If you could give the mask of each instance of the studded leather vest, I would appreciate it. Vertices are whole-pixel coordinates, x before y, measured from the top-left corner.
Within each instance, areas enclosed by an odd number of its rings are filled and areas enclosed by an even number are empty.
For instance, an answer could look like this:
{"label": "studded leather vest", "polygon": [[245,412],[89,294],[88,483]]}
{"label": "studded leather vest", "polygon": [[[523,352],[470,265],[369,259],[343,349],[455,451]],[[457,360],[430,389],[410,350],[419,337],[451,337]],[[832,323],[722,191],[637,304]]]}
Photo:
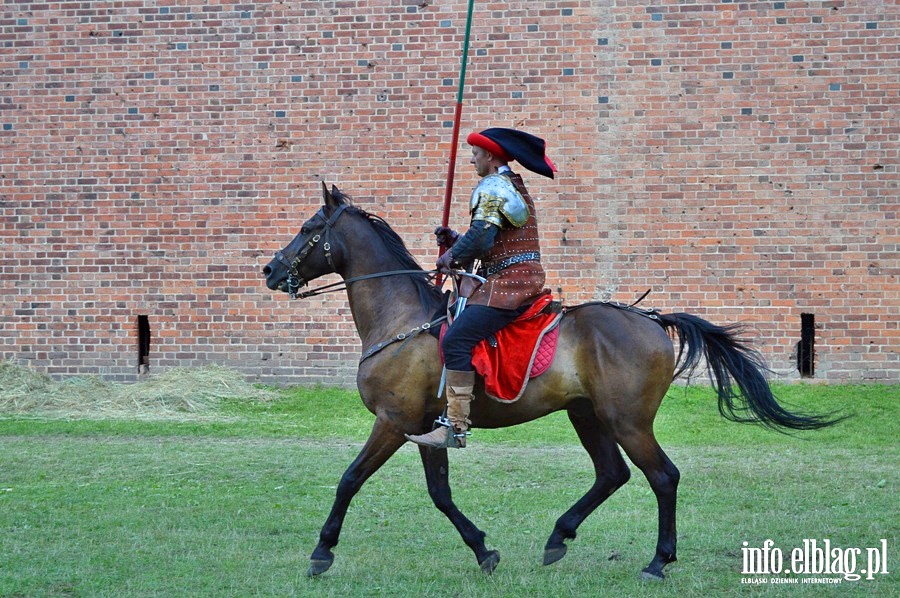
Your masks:
{"label": "studded leather vest", "polygon": [[520,176],[510,171],[503,173],[513,184],[526,202],[530,214],[525,224],[517,228],[506,221],[497,234],[493,245],[487,253],[481,257],[481,266],[478,273],[487,279],[486,283],[480,286],[468,300],[469,304],[508,309],[515,309],[537,297],[544,290],[545,274],[540,262],[540,247],[534,203]]}

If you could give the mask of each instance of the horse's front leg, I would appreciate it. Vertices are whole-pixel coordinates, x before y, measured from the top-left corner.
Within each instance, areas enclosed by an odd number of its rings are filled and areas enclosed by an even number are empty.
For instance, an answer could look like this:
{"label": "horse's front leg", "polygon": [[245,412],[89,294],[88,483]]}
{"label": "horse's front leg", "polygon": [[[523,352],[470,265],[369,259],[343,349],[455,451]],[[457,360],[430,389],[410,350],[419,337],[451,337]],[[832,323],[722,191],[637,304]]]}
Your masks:
{"label": "horse's front leg", "polygon": [[331,550],[337,544],[344,519],[351,501],[367,479],[381,467],[406,441],[402,433],[386,420],[377,418],[370,436],[361,452],[344,473],[337,487],[335,502],[327,519],[320,533],[320,540],[311,556],[308,576],[314,576],[322,573],[329,569],[333,562],[334,556]]}
{"label": "horse's front leg", "polygon": [[486,534],[475,526],[457,507],[452,499],[449,481],[449,471],[447,450],[424,447],[420,447],[420,452],[423,463],[429,493],[436,507],[447,516],[456,528],[464,541],[473,551],[482,571],[490,575],[500,561],[499,553],[495,550],[487,550],[484,540]]}

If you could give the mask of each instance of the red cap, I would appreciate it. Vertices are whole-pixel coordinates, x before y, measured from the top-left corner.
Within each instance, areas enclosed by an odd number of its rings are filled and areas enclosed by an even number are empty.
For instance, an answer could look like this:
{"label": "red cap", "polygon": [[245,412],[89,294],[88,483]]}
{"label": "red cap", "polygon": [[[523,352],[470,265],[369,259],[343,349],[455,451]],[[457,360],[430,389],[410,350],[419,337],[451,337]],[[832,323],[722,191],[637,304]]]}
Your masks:
{"label": "red cap", "polygon": [[491,139],[477,132],[473,132],[467,136],[467,143],[472,146],[476,146],[486,150],[502,161],[508,162],[513,158],[505,152],[501,146]]}

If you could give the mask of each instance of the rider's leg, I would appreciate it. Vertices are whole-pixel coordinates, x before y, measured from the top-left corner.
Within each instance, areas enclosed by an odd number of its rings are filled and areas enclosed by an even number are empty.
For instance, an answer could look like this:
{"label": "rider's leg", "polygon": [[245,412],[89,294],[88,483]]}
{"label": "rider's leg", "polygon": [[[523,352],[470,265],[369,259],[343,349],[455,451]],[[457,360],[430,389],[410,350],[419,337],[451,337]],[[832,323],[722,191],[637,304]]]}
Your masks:
{"label": "rider's leg", "polygon": [[469,419],[470,404],[474,397],[473,391],[475,374],[474,370],[470,371],[463,371],[447,370],[446,375],[447,419],[441,418],[437,421],[439,425],[429,433],[421,435],[406,435],[407,439],[420,445],[435,448],[465,448],[466,433],[471,423]]}
{"label": "rider's leg", "polygon": [[518,317],[523,310],[509,310],[473,305],[466,308],[453,323],[444,337],[442,345],[447,371],[446,385],[447,389],[448,412],[447,421],[438,420],[439,426],[428,434],[413,436],[407,435],[408,439],[419,444],[436,448],[457,447],[461,448],[465,446],[465,434],[471,423],[469,419],[470,404],[474,397],[473,393],[475,372],[471,362],[473,348],[481,341],[497,332]]}

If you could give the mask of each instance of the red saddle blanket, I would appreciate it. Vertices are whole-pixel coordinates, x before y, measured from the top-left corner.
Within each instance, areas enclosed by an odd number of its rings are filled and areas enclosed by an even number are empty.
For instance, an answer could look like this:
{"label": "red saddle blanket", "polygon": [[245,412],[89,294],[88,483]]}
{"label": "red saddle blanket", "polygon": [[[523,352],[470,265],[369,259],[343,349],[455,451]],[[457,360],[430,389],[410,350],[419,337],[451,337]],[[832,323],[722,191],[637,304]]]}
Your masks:
{"label": "red saddle blanket", "polygon": [[[485,390],[488,395],[502,402],[513,402],[519,399],[527,386],[528,380],[544,373],[551,365],[556,351],[561,313],[540,313],[552,300],[552,295],[548,292],[540,297],[519,318],[496,333],[492,339],[485,339],[478,344],[473,353],[473,364],[478,374],[484,378]],[[446,331],[442,329],[441,338]]]}

